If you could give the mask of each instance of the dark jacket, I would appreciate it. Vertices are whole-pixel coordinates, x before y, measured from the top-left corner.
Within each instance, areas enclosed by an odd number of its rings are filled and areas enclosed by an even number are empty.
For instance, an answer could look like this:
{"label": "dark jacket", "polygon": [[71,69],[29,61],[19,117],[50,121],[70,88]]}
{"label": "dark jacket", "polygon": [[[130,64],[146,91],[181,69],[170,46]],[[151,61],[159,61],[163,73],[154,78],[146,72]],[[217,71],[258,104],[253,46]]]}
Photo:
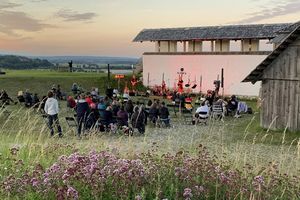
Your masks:
{"label": "dark jacket", "polygon": [[127,125],[128,123],[128,113],[125,111],[119,110],[117,114],[118,119],[122,126],[123,125]]}
{"label": "dark jacket", "polygon": [[149,110],[149,117],[150,119],[155,118],[157,118],[159,115],[159,110],[155,107],[151,107]]}
{"label": "dark jacket", "polygon": [[168,119],[169,117],[169,111],[167,107],[163,106],[162,106],[159,111],[159,115],[161,119]]}
{"label": "dark jacket", "polygon": [[125,109],[127,113],[133,113],[133,109],[134,107],[132,103],[127,102],[125,105]]}
{"label": "dark jacket", "polygon": [[144,111],[138,112],[140,111],[135,111],[132,116],[131,121],[132,119],[132,124],[134,128],[144,127],[145,125],[145,116]]}
{"label": "dark jacket", "polygon": [[89,111],[89,107],[88,103],[84,100],[79,100],[77,104],[76,109],[77,118],[81,118],[85,116],[87,112],[88,113]]}

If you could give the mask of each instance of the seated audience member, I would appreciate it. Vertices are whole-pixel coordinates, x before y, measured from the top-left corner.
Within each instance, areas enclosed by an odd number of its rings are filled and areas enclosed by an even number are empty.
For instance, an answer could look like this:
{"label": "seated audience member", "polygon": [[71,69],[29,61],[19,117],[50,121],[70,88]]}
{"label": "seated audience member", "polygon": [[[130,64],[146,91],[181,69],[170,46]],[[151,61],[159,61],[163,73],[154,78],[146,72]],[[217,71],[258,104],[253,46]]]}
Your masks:
{"label": "seated audience member", "polygon": [[134,114],[133,112],[132,117],[131,119],[133,128],[137,128],[139,132],[139,133],[144,134],[145,130],[145,115],[143,110],[143,106],[140,107],[142,108],[140,108],[136,106],[134,109]]}
{"label": "seated audience member", "polygon": [[134,107],[132,100],[129,99],[125,104],[125,111],[128,113],[129,117],[130,119],[132,115],[134,110],[133,111]]}
{"label": "seated audience member", "polygon": [[105,111],[107,107],[104,102],[103,99],[101,99],[98,105],[98,107],[100,118],[102,118],[103,120],[105,113]]}
{"label": "seated audience member", "polygon": [[228,114],[231,113],[232,113],[237,110],[238,106],[238,102],[236,96],[234,95],[233,94],[228,102],[227,106],[227,110]]}
{"label": "seated audience member", "polygon": [[113,116],[117,116],[117,114],[120,108],[120,106],[119,102],[117,98],[114,98],[112,104],[112,106]]}
{"label": "seated audience member", "polygon": [[76,107],[76,103],[75,99],[71,96],[68,96],[67,101],[67,107],[72,109]]}
{"label": "seated audience member", "polygon": [[110,106],[108,106],[105,111],[104,113],[104,117],[103,119],[104,125],[108,126],[109,125],[116,122],[115,121],[113,118],[112,107]]}
{"label": "seated audience member", "polygon": [[75,96],[78,94],[79,90],[77,83],[73,83],[71,90]]}
{"label": "seated audience member", "polygon": [[158,120],[159,112],[158,105],[155,101],[151,106],[149,110],[149,119],[152,123],[156,123],[157,118]]}
{"label": "seated audience member", "polygon": [[93,86],[91,93],[92,96],[94,97],[98,97],[98,88],[94,88]]}
{"label": "seated audience member", "polygon": [[40,102],[38,110],[42,112],[44,112],[45,105],[48,98],[47,96],[43,96],[41,102]]}
{"label": "seated audience member", "polygon": [[32,95],[31,94],[28,89],[27,89],[25,93],[25,98],[24,96],[25,100],[25,106],[28,107],[32,107],[33,103]]}
{"label": "seated audience member", "polygon": [[5,90],[2,90],[0,93],[0,100],[2,101],[2,105],[9,105],[11,101],[13,103],[15,102],[10,98]]}
{"label": "seated audience member", "polygon": [[63,96],[60,85],[57,85],[56,94],[56,98],[60,100],[63,100]]}
{"label": "seated audience member", "polygon": [[84,124],[85,125],[86,120],[87,116],[89,113],[89,106],[85,99],[85,95],[81,94],[77,104],[76,107],[76,114],[78,127],[77,132],[78,137],[80,138],[82,129],[82,125]]}
{"label": "seated audience member", "polygon": [[159,116],[162,122],[165,123],[166,126],[169,126],[170,125],[169,112],[168,108],[165,106],[165,102],[163,102],[162,101],[161,106],[159,110]]}
{"label": "seated audience member", "polygon": [[125,110],[124,106],[121,106],[120,110],[117,112],[118,125],[121,126],[128,126],[128,114]]}
{"label": "seated audience member", "polygon": [[214,101],[215,96],[215,92],[211,90],[208,90],[207,92],[206,99],[209,103],[209,106],[213,106],[212,105]]}
{"label": "seated audience member", "polygon": [[18,98],[19,103],[25,103],[25,99],[24,96],[23,91],[19,91],[17,95],[17,100]]}
{"label": "seated audience member", "polygon": [[203,101],[200,107],[198,107],[195,113],[195,117],[198,118],[204,119],[208,118],[209,114],[209,112],[208,101]]}
{"label": "seated audience member", "polygon": [[89,106],[93,103],[92,98],[92,97],[88,92],[85,99]]}
{"label": "seated audience member", "polygon": [[40,107],[39,106],[40,101],[37,93],[36,92],[33,96],[32,100],[34,100],[32,102],[34,107],[36,108]]}

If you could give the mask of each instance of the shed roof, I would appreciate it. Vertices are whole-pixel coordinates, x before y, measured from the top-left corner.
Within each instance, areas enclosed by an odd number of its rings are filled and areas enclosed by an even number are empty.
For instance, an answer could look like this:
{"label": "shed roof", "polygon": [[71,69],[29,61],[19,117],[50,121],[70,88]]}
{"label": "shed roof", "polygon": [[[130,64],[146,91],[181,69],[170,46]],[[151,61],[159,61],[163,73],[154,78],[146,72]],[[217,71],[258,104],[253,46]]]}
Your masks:
{"label": "shed roof", "polygon": [[253,84],[257,82],[258,81],[262,80],[263,73],[266,68],[291,44],[299,37],[300,37],[300,23],[296,24],[296,25],[292,27],[294,28],[288,35],[273,52],[258,65],[242,82],[252,82]]}
{"label": "shed roof", "polygon": [[271,39],[275,37],[277,32],[286,28],[290,26],[290,23],[280,23],[278,24],[261,24],[239,25],[217,26],[189,27],[190,28],[173,28],[151,29],[144,29],[134,38],[133,42],[152,41],[174,41],[197,40],[206,40],[229,39],[265,39]]}
{"label": "shed roof", "polygon": [[290,25],[290,26],[285,27],[287,28],[282,29],[277,32],[277,36],[271,40],[272,43],[279,44],[284,41],[287,36],[300,25],[300,21],[299,21],[295,23]]}

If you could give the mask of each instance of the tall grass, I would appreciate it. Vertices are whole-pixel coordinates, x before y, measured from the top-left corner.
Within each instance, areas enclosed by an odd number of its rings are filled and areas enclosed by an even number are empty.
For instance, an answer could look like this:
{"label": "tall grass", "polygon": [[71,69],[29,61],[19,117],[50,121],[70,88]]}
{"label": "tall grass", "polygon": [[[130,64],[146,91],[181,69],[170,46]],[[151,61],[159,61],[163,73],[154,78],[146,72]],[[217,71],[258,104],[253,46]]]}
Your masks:
{"label": "tall grass", "polygon": [[[9,113],[5,112],[3,108],[0,114],[0,153],[0,179],[2,188],[0,197],[4,198],[8,191],[12,196],[7,198],[50,199],[58,198],[57,193],[61,191],[60,198],[76,198],[78,194],[80,199],[163,199],[236,199],[298,199],[299,195],[300,152],[300,140],[296,136],[292,141],[285,131],[281,136],[281,143],[273,142],[277,136],[269,132],[263,132],[251,133],[251,127],[255,125],[256,116],[250,116],[243,119],[232,119],[224,123],[217,121],[210,121],[208,126],[193,126],[183,124],[180,118],[172,120],[173,128],[168,129],[147,127],[145,135],[141,136],[137,134],[132,137],[128,137],[121,134],[115,134],[91,132],[81,140],[76,139],[74,130],[66,125],[63,118],[68,113],[66,108],[62,108],[60,119],[65,134],[62,139],[55,137],[51,138],[44,120],[36,110],[18,107]],[[107,171],[106,175],[113,178],[106,179],[104,184],[94,188],[82,174],[82,170],[91,165],[91,159],[92,155],[102,158],[96,162],[97,172],[107,166],[114,170],[121,168],[128,162],[130,166],[127,170],[143,170],[147,176],[146,180],[141,176],[128,177],[128,175],[120,174],[116,176]],[[44,181],[44,174],[56,163],[61,167],[58,171],[52,174],[54,182],[49,185],[50,190],[44,192],[46,185],[40,184],[36,188],[35,183]],[[79,171],[74,172],[68,183],[64,183],[61,178],[66,170],[72,169],[74,156],[85,158],[85,162],[76,165]],[[235,126],[245,122],[244,131],[240,132]],[[113,164],[105,160],[104,155],[112,159]],[[59,158],[64,154],[68,159],[63,161]],[[137,166],[136,159],[142,164]],[[92,178],[99,178],[99,173]],[[122,159],[128,160],[124,164]],[[120,194],[116,188],[121,189]],[[7,188],[8,183],[11,188]]]}

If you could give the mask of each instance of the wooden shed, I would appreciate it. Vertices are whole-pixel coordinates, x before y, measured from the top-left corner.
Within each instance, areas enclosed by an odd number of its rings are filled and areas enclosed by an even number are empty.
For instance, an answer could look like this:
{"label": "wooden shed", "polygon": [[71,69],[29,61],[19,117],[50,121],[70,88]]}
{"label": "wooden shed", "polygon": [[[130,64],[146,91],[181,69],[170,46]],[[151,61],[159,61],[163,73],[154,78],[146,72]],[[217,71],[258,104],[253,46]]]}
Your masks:
{"label": "wooden shed", "polygon": [[258,81],[262,81],[260,96],[262,100],[261,115],[261,126],[265,128],[278,129],[284,129],[286,128],[292,131],[300,131],[300,24],[299,22],[292,25],[281,33],[282,34],[277,38],[281,40],[276,46],[278,47],[250,73],[242,82],[252,82],[253,84]]}

